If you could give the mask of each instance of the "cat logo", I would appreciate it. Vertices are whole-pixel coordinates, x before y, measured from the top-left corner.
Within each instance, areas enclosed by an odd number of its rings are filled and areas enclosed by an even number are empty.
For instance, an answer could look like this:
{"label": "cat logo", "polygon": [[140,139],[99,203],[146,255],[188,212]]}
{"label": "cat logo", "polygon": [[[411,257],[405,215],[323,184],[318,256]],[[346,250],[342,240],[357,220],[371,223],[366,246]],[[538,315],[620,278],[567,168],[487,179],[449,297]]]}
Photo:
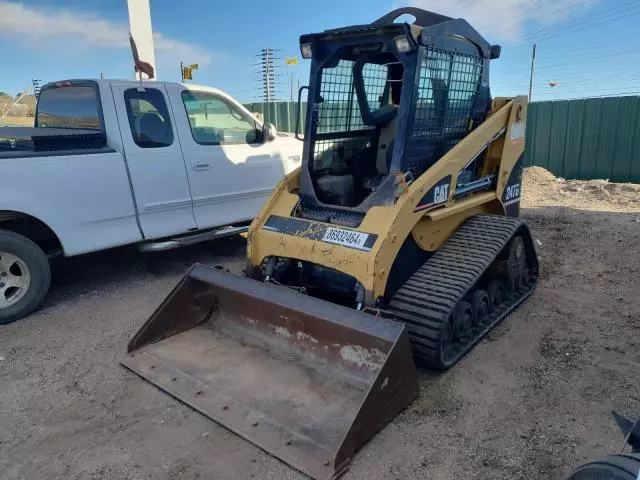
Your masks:
{"label": "cat logo", "polygon": [[439,204],[444,203],[447,201],[448,197],[449,185],[447,184],[443,184],[445,185],[440,185],[435,187],[434,194],[434,204]]}

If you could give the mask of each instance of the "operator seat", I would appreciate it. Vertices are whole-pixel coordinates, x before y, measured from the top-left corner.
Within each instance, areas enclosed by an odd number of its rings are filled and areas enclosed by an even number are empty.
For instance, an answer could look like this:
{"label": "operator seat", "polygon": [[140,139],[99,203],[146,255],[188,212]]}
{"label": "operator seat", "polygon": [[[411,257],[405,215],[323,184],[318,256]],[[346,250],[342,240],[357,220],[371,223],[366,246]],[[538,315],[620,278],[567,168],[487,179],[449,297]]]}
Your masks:
{"label": "operator seat", "polygon": [[398,118],[398,106],[394,104],[389,104],[371,113],[373,118],[379,131],[377,156],[376,157],[376,169],[380,175],[385,175],[389,173],[393,150],[394,140],[397,132]]}

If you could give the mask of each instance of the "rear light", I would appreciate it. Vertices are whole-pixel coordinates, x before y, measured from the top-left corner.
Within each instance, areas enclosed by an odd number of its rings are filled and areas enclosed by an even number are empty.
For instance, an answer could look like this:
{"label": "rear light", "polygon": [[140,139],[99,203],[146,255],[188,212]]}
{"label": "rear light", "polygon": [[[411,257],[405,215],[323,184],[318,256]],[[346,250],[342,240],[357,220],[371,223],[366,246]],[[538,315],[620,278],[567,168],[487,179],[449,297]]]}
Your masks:
{"label": "rear light", "polygon": [[64,81],[60,82],[56,82],[55,85],[57,87],[71,87],[72,85],[73,84],[69,81]]}

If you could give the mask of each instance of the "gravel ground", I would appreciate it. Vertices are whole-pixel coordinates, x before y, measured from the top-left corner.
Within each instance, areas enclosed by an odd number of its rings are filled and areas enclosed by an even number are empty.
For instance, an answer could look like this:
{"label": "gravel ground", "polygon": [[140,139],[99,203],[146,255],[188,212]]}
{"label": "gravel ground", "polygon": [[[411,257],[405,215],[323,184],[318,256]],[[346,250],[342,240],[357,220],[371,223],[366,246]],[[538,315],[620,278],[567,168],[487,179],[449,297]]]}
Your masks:
{"label": "gravel ground", "polygon": [[[551,207],[535,200],[548,197],[538,191],[525,199],[524,215],[539,242],[542,274],[536,293],[456,367],[442,375],[420,372],[421,397],[368,444],[356,457],[344,479],[562,479],[582,460],[600,457],[619,448],[622,439],[608,413],[614,408],[631,417],[640,417],[640,263],[640,212],[618,206],[607,211],[580,210],[581,199],[574,196]],[[53,290],[43,310],[20,322],[0,328],[0,479],[9,479],[265,479],[300,479],[304,476],[143,381],[117,364],[130,338],[194,260],[209,264],[223,263],[238,273],[243,266],[244,240],[237,238],[145,258],[128,248],[67,261],[55,268]],[[551,180],[545,188],[556,188]]]}

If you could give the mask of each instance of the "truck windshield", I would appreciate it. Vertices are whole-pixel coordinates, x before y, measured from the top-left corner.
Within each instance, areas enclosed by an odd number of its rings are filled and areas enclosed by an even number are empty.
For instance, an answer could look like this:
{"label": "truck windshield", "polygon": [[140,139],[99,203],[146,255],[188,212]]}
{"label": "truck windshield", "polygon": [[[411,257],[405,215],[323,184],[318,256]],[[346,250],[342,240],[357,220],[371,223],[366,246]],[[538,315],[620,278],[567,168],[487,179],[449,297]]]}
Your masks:
{"label": "truck windshield", "polygon": [[69,86],[46,88],[41,91],[37,104],[36,127],[43,128],[90,129],[101,130],[98,93],[94,86]]}

